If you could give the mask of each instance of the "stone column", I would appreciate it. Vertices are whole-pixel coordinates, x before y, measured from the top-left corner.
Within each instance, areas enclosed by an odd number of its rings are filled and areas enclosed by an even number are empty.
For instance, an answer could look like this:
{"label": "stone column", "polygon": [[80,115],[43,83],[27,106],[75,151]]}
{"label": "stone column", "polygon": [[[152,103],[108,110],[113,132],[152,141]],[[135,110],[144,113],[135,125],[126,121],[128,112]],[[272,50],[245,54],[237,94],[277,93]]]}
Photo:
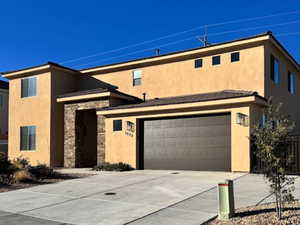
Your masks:
{"label": "stone column", "polygon": [[[77,137],[80,137],[80,133],[82,132],[82,119],[78,114],[77,118],[78,120],[76,123],[76,111],[79,110],[94,109],[109,106],[109,100],[105,99],[101,100],[82,102],[77,102],[66,104],[64,106],[64,167],[70,168],[81,167],[81,161],[83,154],[85,154],[84,150],[81,145],[81,140]],[[97,164],[105,162],[105,125],[104,116],[99,115],[97,118]]]}
{"label": "stone column", "polygon": [[74,108],[70,105],[65,104],[64,109],[64,159],[64,167],[70,168],[74,168],[76,165],[76,157],[75,152],[76,154],[75,145],[75,140],[76,132],[75,128],[76,112]]}
{"label": "stone column", "polygon": [[97,118],[97,164],[104,163],[105,161],[105,120],[104,116],[100,115],[98,115]]}

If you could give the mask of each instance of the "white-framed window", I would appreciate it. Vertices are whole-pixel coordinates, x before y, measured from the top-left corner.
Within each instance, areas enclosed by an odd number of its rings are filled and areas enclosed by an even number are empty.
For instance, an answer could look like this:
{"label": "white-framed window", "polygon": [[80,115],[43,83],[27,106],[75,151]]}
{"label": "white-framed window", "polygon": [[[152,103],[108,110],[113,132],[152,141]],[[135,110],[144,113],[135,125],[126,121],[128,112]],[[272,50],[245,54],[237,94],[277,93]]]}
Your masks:
{"label": "white-framed window", "polygon": [[194,67],[197,68],[201,68],[203,65],[203,59],[199,58],[200,59],[195,59],[194,64],[195,64]]}
{"label": "white-framed window", "polygon": [[21,81],[21,98],[28,97],[36,96],[36,92],[37,88],[36,85],[37,87],[36,77],[31,77],[29,78],[23,78]]}
{"label": "white-framed window", "polygon": [[219,55],[215,56],[213,56],[212,59],[212,65],[217,65],[221,64],[221,56]]}
{"label": "white-framed window", "polygon": [[231,53],[231,62],[235,62],[240,61],[240,52],[235,52]]}
{"label": "white-framed window", "polygon": [[142,74],[142,70],[134,70],[133,73],[133,86],[136,86],[141,85]]}
{"label": "white-framed window", "polygon": [[266,126],[267,120],[266,115],[264,112],[261,116],[260,123],[260,127],[265,128]]}
{"label": "white-framed window", "polygon": [[294,94],[295,94],[295,75],[293,74],[289,71],[288,72],[288,89],[289,93]]}
{"label": "white-framed window", "polygon": [[275,82],[275,84],[279,84],[280,82],[280,64],[279,60],[272,55],[271,56],[270,61],[271,67],[270,76],[271,80]]}
{"label": "white-framed window", "polygon": [[23,126],[21,127],[20,128],[20,150],[23,151],[32,151],[36,150],[36,126]]}

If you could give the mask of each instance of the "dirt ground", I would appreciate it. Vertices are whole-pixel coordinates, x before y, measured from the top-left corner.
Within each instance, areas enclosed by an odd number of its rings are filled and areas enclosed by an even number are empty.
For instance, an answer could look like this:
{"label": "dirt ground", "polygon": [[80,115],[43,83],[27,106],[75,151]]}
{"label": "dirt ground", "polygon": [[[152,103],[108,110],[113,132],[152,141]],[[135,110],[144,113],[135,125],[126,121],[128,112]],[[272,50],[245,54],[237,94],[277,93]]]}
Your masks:
{"label": "dirt ground", "polygon": [[234,218],[226,221],[221,221],[217,219],[207,223],[204,225],[300,225],[300,202],[298,201],[291,203],[287,204],[284,211],[282,220],[278,220],[276,214],[275,207],[275,203],[261,205],[253,207],[249,207],[238,209]]}
{"label": "dirt ground", "polygon": [[55,183],[71,179],[84,178],[84,177],[93,176],[90,174],[60,174],[57,176],[52,178],[42,179],[37,181],[25,182],[13,183],[15,184],[6,185],[0,184],[0,193],[3,192],[11,191],[21,189],[27,188],[35,186],[40,185]]}

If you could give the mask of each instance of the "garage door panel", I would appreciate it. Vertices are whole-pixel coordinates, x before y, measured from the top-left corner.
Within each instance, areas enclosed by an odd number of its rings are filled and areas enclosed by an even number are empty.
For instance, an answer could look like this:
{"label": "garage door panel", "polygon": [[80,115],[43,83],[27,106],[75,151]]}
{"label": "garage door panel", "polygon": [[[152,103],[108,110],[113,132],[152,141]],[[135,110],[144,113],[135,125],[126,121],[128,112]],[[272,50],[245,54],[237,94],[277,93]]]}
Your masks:
{"label": "garage door panel", "polygon": [[163,128],[155,129],[150,129],[145,132],[145,136],[150,136],[153,138],[162,138],[160,137],[168,138],[172,138],[177,137],[180,135],[182,137],[208,137],[208,138],[213,136],[226,136],[230,131],[231,130],[226,127],[222,126],[215,126],[211,127],[204,127],[180,128],[169,128],[161,129]]}
{"label": "garage door panel", "polygon": [[199,117],[182,118],[172,119],[157,120],[145,121],[148,123],[145,123],[145,127],[165,128],[169,128],[180,127],[180,128],[185,127],[205,126],[221,125],[225,125],[229,123],[230,121],[230,116],[228,119],[226,116],[222,116],[218,118],[214,117],[202,117],[201,121],[200,119],[199,121]]}
{"label": "garage door panel", "polygon": [[177,118],[173,118],[150,120],[144,121],[144,146],[143,150],[144,160],[144,169],[151,169],[204,170],[212,170],[231,171],[231,129],[230,131],[231,123],[230,113],[226,115],[218,115],[197,117]]}
{"label": "garage door panel", "polygon": [[[171,147],[182,146],[182,147],[197,146],[197,148],[213,146],[230,147],[231,142],[228,138],[228,136],[216,136],[218,137],[213,136],[205,137],[206,136],[202,137],[192,136],[194,137],[185,137],[184,139],[180,138],[172,137],[162,137],[154,138],[151,140],[147,141],[146,140],[144,145],[147,147],[156,146],[163,146],[167,147],[167,146]],[[157,149],[158,152],[162,149]],[[152,151],[156,151],[154,148]]]}

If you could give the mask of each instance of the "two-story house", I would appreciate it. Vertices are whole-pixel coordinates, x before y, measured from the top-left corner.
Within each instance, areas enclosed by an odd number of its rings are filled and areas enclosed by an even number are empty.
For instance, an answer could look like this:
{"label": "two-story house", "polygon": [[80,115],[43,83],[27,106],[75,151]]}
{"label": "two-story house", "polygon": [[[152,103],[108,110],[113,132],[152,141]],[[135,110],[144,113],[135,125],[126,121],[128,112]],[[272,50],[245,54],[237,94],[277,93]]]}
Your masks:
{"label": "two-story house", "polygon": [[9,89],[9,83],[2,80],[0,80],[0,152],[8,153],[7,152],[8,132],[8,101]]}
{"label": "two-story house", "polygon": [[21,155],[30,159],[31,163],[46,163],[52,166],[79,167],[87,167],[103,162],[125,162],[138,169],[212,170],[227,171],[249,171],[251,167],[249,138],[251,127],[262,118],[262,110],[268,98],[273,95],[275,101],[284,103],[284,110],[298,123],[295,132],[300,132],[300,109],[297,105],[300,94],[300,66],[294,59],[269,31],[263,34],[246,38],[173,53],[79,70],[75,70],[50,62],[46,64],[15,71],[4,72],[4,77],[10,80],[9,157],[13,158]]}

